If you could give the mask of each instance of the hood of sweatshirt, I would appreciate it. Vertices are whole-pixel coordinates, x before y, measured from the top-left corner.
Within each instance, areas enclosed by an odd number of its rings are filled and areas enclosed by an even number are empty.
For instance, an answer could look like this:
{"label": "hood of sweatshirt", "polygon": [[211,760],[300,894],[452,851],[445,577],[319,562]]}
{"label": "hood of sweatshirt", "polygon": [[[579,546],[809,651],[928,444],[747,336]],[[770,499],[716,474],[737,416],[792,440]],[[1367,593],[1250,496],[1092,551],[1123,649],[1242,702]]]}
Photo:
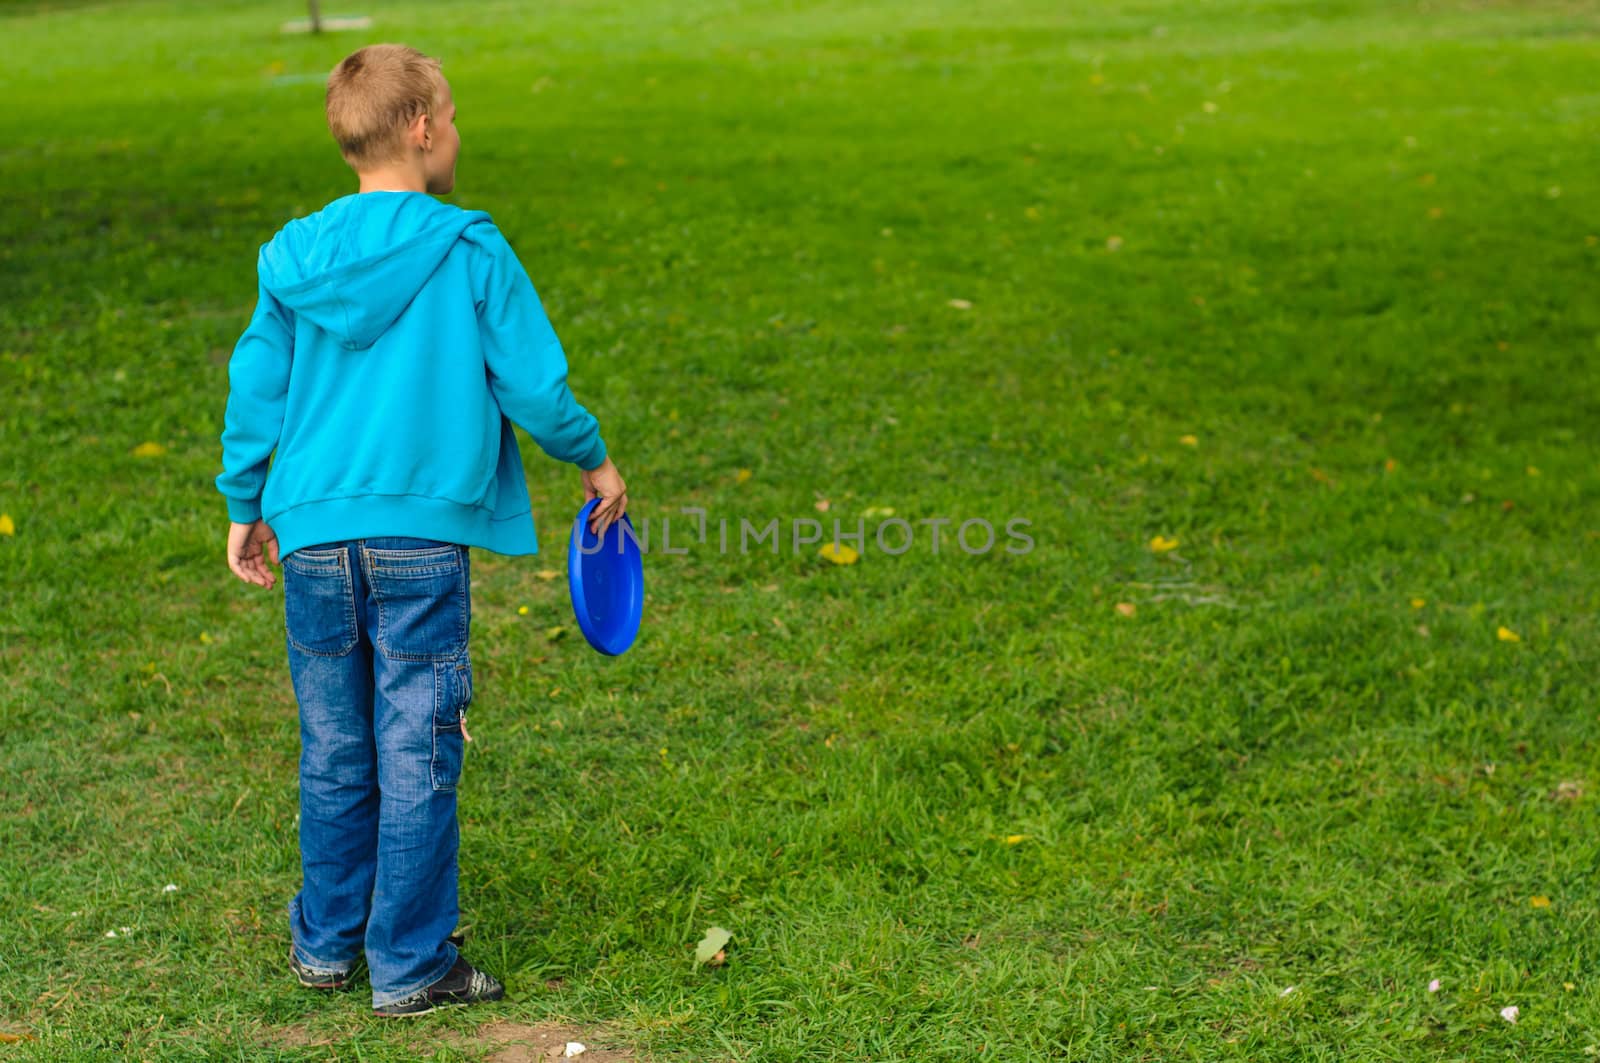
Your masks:
{"label": "hood of sweatshirt", "polygon": [[491,220],[486,212],[462,210],[423,193],[379,191],[349,195],[330,202],[323,210],[288,223],[260,252],[257,269],[262,284],[280,302],[339,340],[344,349],[358,350],[370,347],[399,317],[437,269],[468,225]]}

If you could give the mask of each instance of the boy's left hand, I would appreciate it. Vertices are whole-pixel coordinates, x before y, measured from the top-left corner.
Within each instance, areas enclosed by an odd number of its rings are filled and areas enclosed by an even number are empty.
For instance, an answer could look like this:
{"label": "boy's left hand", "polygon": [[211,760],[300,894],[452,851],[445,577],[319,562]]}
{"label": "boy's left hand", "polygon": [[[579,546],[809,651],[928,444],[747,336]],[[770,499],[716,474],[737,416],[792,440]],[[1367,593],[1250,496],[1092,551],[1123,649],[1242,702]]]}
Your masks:
{"label": "boy's left hand", "polygon": [[248,524],[230,523],[228,542],[228,562],[230,568],[242,581],[270,589],[275,583],[275,577],[265,563],[268,559],[274,566],[281,565],[277,540],[270,527],[260,520]]}

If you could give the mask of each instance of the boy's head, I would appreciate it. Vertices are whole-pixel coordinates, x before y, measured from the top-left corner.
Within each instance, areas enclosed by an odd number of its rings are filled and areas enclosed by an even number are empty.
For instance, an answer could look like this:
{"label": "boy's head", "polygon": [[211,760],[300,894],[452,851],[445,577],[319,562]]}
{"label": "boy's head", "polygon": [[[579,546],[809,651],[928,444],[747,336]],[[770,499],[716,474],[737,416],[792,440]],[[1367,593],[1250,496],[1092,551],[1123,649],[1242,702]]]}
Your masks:
{"label": "boy's head", "polygon": [[327,79],[326,111],[329,128],[347,163],[359,174],[404,174],[419,178],[431,194],[451,192],[460,140],[454,125],[455,108],[449,85],[440,71],[440,61],[401,44],[376,44],[359,49],[338,64]]}

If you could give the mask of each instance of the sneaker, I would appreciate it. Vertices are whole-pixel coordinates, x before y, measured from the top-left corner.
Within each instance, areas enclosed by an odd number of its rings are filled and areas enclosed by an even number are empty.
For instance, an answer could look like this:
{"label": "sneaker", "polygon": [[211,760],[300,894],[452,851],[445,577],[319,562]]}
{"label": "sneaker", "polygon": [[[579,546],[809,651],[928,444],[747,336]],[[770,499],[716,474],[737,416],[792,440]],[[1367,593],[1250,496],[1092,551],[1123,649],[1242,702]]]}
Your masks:
{"label": "sneaker", "polygon": [[447,974],[435,983],[400,1000],[374,1008],[374,1014],[380,1017],[407,1017],[429,1013],[438,1007],[450,1005],[466,1005],[502,999],[505,993],[503,985],[492,976],[474,967],[458,955],[456,962]]}
{"label": "sneaker", "polygon": [[324,973],[314,970],[301,963],[291,948],[289,956],[290,969],[303,987],[327,991],[344,991],[350,989],[353,971]]}
{"label": "sneaker", "polygon": [[[351,971],[339,973],[319,973],[301,963],[291,949],[289,957],[291,971],[303,987],[328,991],[347,991],[351,986],[354,975],[360,964],[360,956]],[[447,940],[459,949],[464,943],[464,936],[460,934],[451,934]]]}

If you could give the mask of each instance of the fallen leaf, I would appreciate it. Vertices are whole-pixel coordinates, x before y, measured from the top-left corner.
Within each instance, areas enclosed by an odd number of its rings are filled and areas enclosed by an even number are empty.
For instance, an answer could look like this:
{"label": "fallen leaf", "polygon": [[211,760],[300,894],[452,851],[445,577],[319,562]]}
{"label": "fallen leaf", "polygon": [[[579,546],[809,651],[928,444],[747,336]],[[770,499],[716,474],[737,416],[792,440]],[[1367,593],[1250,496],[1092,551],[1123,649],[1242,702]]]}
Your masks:
{"label": "fallen leaf", "polygon": [[953,298],[948,301],[948,305],[959,310],[970,310],[973,304],[968,300],[965,299]]}
{"label": "fallen leaf", "polygon": [[1497,628],[1496,634],[1498,639],[1505,642],[1520,642],[1521,638],[1516,632],[1502,625]]}
{"label": "fallen leaf", "polygon": [[872,506],[864,510],[862,514],[865,518],[880,517],[889,517],[894,515],[895,511],[893,507],[884,507]]}
{"label": "fallen leaf", "polygon": [[818,498],[814,503],[815,508],[821,512],[827,512],[831,507],[831,502],[826,498]]}
{"label": "fallen leaf", "polygon": [[1014,834],[1006,836],[1004,840],[1007,845],[1016,845],[1027,839],[1028,836],[1024,834]]}
{"label": "fallen leaf", "polygon": [[11,536],[15,536],[15,523],[12,517],[8,514],[0,513],[0,535]]}
{"label": "fallen leaf", "polygon": [[718,957],[725,957],[724,949],[731,939],[731,933],[721,927],[713,926],[707,932],[696,948],[696,959],[697,963],[717,965],[722,961]]}
{"label": "fallen leaf", "polygon": [[1187,434],[1180,437],[1178,441],[1182,445],[1190,447],[1198,447],[1198,440],[1196,436],[1191,434]]}
{"label": "fallen leaf", "polygon": [[1574,801],[1583,796],[1584,788],[1582,781],[1572,780],[1562,780],[1558,785],[1549,795],[1551,799],[1559,801]]}
{"label": "fallen leaf", "polygon": [[1420,597],[1415,597],[1410,600],[1410,604],[1413,609],[1419,610],[1425,607],[1426,603],[1426,600]]}
{"label": "fallen leaf", "polygon": [[142,458],[149,457],[158,457],[166,454],[166,447],[159,443],[147,441],[136,446],[131,452],[133,456]]}
{"label": "fallen leaf", "polygon": [[1530,898],[1530,903],[1532,907],[1540,909],[1548,909],[1551,905],[1551,901],[1547,896],[1541,895],[1536,895]]}
{"label": "fallen leaf", "polygon": [[1131,618],[1135,616],[1137,611],[1137,607],[1134,603],[1124,602],[1115,604],[1115,611],[1120,615],[1124,617]]}
{"label": "fallen leaf", "polygon": [[1107,238],[1106,244],[1107,251],[1114,252],[1118,251],[1123,247],[1124,243],[1123,239],[1119,236],[1114,235]]}
{"label": "fallen leaf", "polygon": [[1176,548],[1179,544],[1178,540],[1158,535],[1150,539],[1149,546],[1152,551],[1159,553],[1167,552]]}
{"label": "fallen leaf", "polygon": [[753,477],[753,472],[748,468],[741,468],[736,471],[735,478],[736,483],[742,484],[747,482]]}
{"label": "fallen leaf", "polygon": [[549,641],[557,641],[564,637],[567,633],[567,628],[563,626],[555,626],[546,630],[545,635]]}
{"label": "fallen leaf", "polygon": [[854,548],[840,544],[830,542],[822,546],[819,551],[819,555],[837,565],[850,565],[859,560],[859,554]]}
{"label": "fallen leaf", "polygon": [[550,569],[541,569],[535,574],[540,580],[549,581],[560,578],[560,572]]}

